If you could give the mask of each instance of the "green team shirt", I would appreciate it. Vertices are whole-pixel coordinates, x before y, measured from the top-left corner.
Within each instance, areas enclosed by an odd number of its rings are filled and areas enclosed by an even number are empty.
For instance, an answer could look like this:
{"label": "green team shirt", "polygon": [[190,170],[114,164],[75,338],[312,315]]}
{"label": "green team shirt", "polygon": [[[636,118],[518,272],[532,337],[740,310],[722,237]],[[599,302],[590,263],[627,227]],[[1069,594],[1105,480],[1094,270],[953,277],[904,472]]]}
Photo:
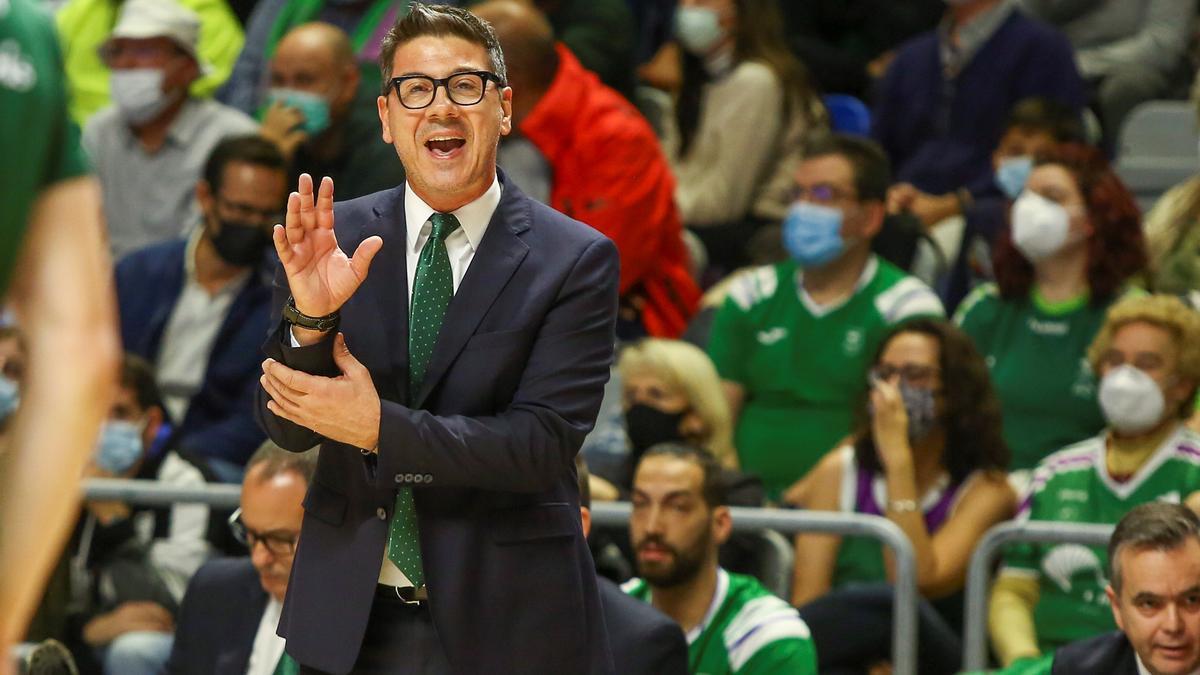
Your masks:
{"label": "green team shirt", "polygon": [[[1178,503],[1200,488],[1200,436],[1181,425],[1129,480],[1118,483],[1107,472],[1105,435],[1101,435],[1076,444],[1046,458],[1035,471],[1028,497],[1018,512],[1018,520],[1061,521],[1077,523],[1116,524],[1133,506],[1157,500]],[[1105,548],[1069,544],[1046,544],[1018,543],[1008,548],[1004,560],[1004,573],[1038,578],[1040,597],[1033,616],[1040,648],[1045,654],[1069,642],[1116,629],[1105,593],[1107,561]]]}
{"label": "green team shirt", "polygon": [[920,316],[943,316],[943,307],[931,288],[887,262],[872,255],[852,296],[838,305],[821,306],[813,302],[802,286],[802,271],[791,261],[754,269],[732,281],[729,296],[715,317],[707,350],[722,378],[742,385],[746,395],[735,431],[735,444],[742,469],[761,476],[769,496],[775,499],[786,487],[803,476],[851,430],[854,410],[867,385],[865,373],[883,337],[893,325]]}
{"label": "green team shirt", "polygon": [[1097,433],[1106,425],[1097,398],[1097,381],[1086,359],[1086,351],[1101,326],[1110,302],[1096,307],[1086,297],[1055,304],[1042,300],[1036,290],[1025,300],[1003,300],[995,284],[984,284],[971,293],[960,307],[955,317],[960,326],[973,340],[989,366],[994,387],[1003,407],[1003,435],[1012,451],[1012,469],[1030,469],[1052,452]]}
{"label": "green team shirt", "polygon": [[[817,674],[817,660],[809,629],[794,608],[771,593],[753,577],[731,573],[719,568],[716,591],[705,616],[699,625],[687,634],[689,649],[689,672],[693,675],[813,675]],[[622,586],[626,593],[647,603],[651,602],[651,590],[644,580],[635,577]]]}
{"label": "green team shirt", "polygon": [[62,61],[52,19],[36,0],[0,0],[0,205],[0,295],[6,290],[33,203],[43,189],[56,182],[84,174],[86,170],[79,144],[79,131],[68,117],[66,96],[62,80]]}

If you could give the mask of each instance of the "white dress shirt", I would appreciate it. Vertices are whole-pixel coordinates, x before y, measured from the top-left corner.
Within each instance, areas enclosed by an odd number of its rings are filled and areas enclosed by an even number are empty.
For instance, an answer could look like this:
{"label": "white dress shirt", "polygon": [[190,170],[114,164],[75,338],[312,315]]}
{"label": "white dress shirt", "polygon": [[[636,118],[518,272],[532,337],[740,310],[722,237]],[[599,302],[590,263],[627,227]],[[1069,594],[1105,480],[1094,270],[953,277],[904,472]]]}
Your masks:
{"label": "white dress shirt", "polygon": [[245,675],[273,675],[284,652],[285,646],[285,639],[276,634],[282,608],[282,603],[271,595],[265,608],[257,630]]}

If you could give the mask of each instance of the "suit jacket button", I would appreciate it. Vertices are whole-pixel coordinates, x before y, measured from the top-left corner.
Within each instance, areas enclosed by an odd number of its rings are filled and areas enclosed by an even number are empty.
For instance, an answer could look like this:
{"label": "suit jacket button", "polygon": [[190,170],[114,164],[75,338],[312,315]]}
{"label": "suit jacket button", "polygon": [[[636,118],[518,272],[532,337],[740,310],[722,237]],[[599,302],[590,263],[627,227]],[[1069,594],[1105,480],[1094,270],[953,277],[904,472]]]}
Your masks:
{"label": "suit jacket button", "polygon": [[429,483],[431,483],[433,478],[432,474],[425,474],[424,477],[424,482],[428,484]]}
{"label": "suit jacket button", "polygon": [[387,520],[387,513],[386,508],[380,507],[377,510],[377,517],[381,520]]}

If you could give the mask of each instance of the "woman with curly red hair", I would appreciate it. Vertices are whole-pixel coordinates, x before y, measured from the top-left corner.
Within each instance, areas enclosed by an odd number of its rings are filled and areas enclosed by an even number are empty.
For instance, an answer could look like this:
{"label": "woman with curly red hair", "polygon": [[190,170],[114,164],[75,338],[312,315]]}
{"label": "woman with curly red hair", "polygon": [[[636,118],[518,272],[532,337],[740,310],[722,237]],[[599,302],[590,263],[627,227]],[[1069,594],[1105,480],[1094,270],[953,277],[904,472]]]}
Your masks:
{"label": "woman with curly red hair", "polygon": [[1012,469],[1029,469],[1054,450],[1096,434],[1105,424],[1097,400],[1095,378],[1085,359],[1086,350],[1104,320],[1107,308],[1124,292],[1127,280],[1146,266],[1146,251],[1136,202],[1097,149],[1078,144],[1064,144],[1037,159],[1024,191],[1011,207],[1009,229],[1000,235],[993,256],[996,283],[978,287],[959,308],[956,319],[986,357],[1003,409],[1004,436],[1012,452]]}

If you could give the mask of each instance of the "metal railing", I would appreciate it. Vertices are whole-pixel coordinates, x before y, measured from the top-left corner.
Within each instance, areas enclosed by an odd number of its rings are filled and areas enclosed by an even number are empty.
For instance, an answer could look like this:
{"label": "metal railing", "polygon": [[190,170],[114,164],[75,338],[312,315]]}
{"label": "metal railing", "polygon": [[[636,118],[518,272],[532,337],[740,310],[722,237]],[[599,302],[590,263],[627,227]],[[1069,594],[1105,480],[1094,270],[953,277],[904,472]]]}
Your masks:
{"label": "metal railing", "polygon": [[[917,594],[915,553],[910,541],[900,528],[885,518],[870,515],[815,511],[761,509],[741,507],[730,507],[734,531],[751,531],[772,529],[788,535],[803,532],[817,532],[851,536],[866,536],[879,540],[893,551],[896,564],[895,582],[893,586],[892,663],[894,675],[916,675],[917,637]],[[593,503],[591,511],[593,524],[607,526],[628,526],[631,505],[627,503],[598,503]]]}
{"label": "metal railing", "polygon": [[[915,553],[909,540],[899,527],[885,518],[868,515],[827,512],[730,507],[734,531],[752,531],[771,529],[786,534],[817,532],[849,536],[865,536],[879,540],[893,551],[896,568],[893,600],[892,662],[895,675],[916,675],[917,635],[917,594]],[[84,482],[84,494],[87,499],[118,500],[147,505],[161,506],[179,502],[202,503],[217,507],[234,508],[239,502],[240,486],[214,484],[201,488],[178,488],[147,481],[107,479],[91,479]],[[631,509],[630,503],[597,503],[590,508],[594,525],[627,527]]]}
{"label": "metal railing", "polygon": [[1031,521],[1002,523],[991,528],[977,544],[969,564],[965,595],[964,634],[964,669],[971,672],[984,670],[987,665],[987,638],[986,634],[988,595],[991,584],[991,568],[997,553],[1006,545],[1017,542],[1040,543],[1070,543],[1091,546],[1107,546],[1113,530],[1113,525]]}

